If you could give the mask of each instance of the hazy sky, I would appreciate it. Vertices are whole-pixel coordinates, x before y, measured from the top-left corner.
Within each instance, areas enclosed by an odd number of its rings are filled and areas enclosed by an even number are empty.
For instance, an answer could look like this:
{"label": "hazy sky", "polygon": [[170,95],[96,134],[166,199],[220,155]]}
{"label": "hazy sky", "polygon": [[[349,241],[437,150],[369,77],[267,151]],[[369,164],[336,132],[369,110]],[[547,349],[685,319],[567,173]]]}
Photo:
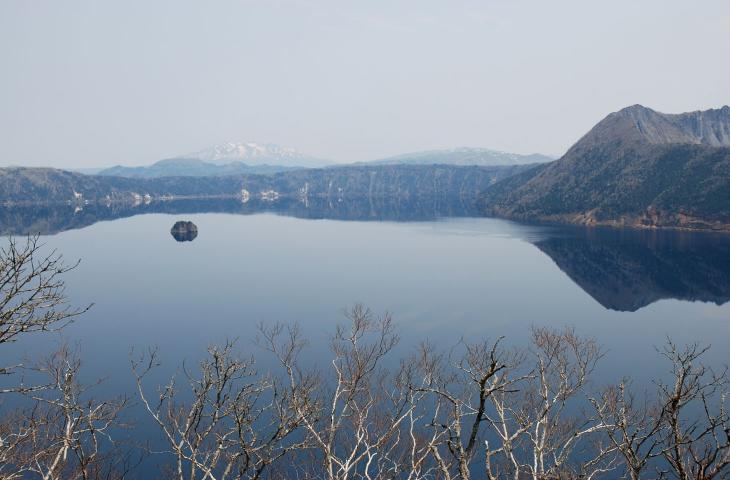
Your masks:
{"label": "hazy sky", "polygon": [[272,142],[340,162],[365,160],[416,150],[476,145],[521,153],[539,152],[559,155],[607,113],[637,102],[667,113],[719,107],[730,102],[730,0],[497,1],[423,0],[314,1],[202,1],[0,0],[0,165],[44,165],[62,167],[91,167],[118,164],[144,164],[225,141]]}

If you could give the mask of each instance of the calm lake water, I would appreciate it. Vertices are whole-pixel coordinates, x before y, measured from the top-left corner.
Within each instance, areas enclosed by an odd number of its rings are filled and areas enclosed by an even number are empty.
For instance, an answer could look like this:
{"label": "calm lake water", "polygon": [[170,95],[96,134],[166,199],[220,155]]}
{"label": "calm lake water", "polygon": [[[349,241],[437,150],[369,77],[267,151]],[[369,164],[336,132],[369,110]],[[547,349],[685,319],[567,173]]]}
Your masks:
{"label": "calm lake water", "polygon": [[[706,360],[714,365],[730,361],[730,235],[527,226],[489,218],[444,218],[410,222],[307,219],[267,213],[243,215],[220,213],[166,214],[152,213],[87,225],[42,237],[47,246],[59,250],[69,262],[81,258],[81,265],[67,276],[68,294],[75,305],[94,303],[92,310],[62,332],[62,338],[77,345],[84,360],[84,378],[106,377],[99,394],[134,392],[129,365],[130,348],[159,347],[164,364],[159,379],[178,369],[182,361],[201,357],[207,345],[238,337],[241,352],[258,352],[252,343],[257,322],[298,322],[311,340],[307,361],[326,362],[326,336],[343,318],[341,310],[360,301],[377,313],[391,312],[402,336],[399,353],[405,353],[416,343],[427,338],[446,348],[462,337],[470,339],[504,336],[512,343],[524,344],[532,326],[574,326],[579,334],[596,338],[608,351],[595,380],[608,383],[628,374],[640,382],[662,375],[667,368],[654,350],[669,337],[681,344],[695,341],[713,345]],[[3,351],[3,356],[37,355],[58,345],[59,337],[46,335],[24,340]],[[192,220],[200,233],[192,242],[176,242],[169,229],[177,220]]]}

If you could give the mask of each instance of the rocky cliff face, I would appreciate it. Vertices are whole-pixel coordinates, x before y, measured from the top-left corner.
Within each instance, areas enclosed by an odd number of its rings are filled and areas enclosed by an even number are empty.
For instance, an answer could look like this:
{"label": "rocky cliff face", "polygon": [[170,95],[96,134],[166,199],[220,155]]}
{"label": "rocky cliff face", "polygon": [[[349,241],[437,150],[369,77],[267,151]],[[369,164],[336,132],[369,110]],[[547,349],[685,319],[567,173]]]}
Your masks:
{"label": "rocky cliff face", "polygon": [[305,203],[313,198],[341,201],[351,199],[363,199],[454,198],[475,203],[482,192],[497,181],[525,170],[526,166],[496,166],[492,167],[429,165],[383,165],[379,166],[355,166],[321,169],[296,170],[269,175],[232,175],[216,177],[167,177],[148,179],[83,175],[59,170],[19,168],[13,169],[0,169],[0,204],[17,205],[39,203],[142,203],[180,197],[227,197],[242,196],[244,191],[246,198],[273,201],[286,198],[299,200]]}
{"label": "rocky cliff face", "polygon": [[663,114],[640,106],[633,106],[609,115],[582,138],[559,160],[502,181],[486,192],[482,203],[489,213],[510,218],[574,223],[730,230],[730,108],[674,115]]}
{"label": "rocky cliff face", "polygon": [[703,145],[717,147],[730,147],[730,107],[726,106],[719,109],[715,109],[677,114],[664,114],[639,105],[634,105],[612,114],[594,128],[581,142],[592,142],[619,137],[626,139],[630,138],[644,141],[651,144],[686,144]]}

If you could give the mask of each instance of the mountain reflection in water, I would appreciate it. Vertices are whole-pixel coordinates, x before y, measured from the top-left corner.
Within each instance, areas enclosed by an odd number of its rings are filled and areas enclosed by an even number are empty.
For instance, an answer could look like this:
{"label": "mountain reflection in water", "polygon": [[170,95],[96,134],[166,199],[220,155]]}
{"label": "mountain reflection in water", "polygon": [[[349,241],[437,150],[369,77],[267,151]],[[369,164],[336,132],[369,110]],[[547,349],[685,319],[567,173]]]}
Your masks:
{"label": "mountain reflection in water", "polygon": [[381,198],[329,200],[324,198],[311,198],[305,203],[297,199],[282,197],[274,201],[251,199],[243,202],[238,198],[179,199],[168,201],[154,201],[149,203],[129,204],[119,203],[108,206],[101,204],[92,204],[75,207],[71,205],[28,205],[9,207],[0,207],[0,235],[53,234],[72,229],[82,228],[100,221],[119,219],[142,214],[161,213],[178,215],[200,213],[224,213],[246,215],[265,213],[274,213],[298,218],[367,221],[395,221],[400,222],[427,221],[448,217],[473,217],[480,216],[476,207],[459,199],[445,202],[443,198],[428,199],[420,198],[402,198],[386,200]]}
{"label": "mountain reflection in water", "polygon": [[711,302],[720,305],[730,300],[730,235],[672,231],[617,229],[580,229],[576,228],[534,243],[539,249],[550,257],[565,274],[605,308],[620,311],[635,311],[661,299]]}
{"label": "mountain reflection in water", "polygon": [[[710,302],[720,305],[730,300],[730,235],[722,234],[668,231],[598,228],[550,227],[536,238],[524,238],[553,260],[560,270],[606,309],[633,312],[661,299]],[[282,198],[274,202],[255,200],[244,202],[236,198],[219,199],[185,199],[134,205],[86,205],[82,208],[66,205],[47,205],[0,208],[0,235],[51,234],[85,227],[100,221],[110,220],[148,213],[189,214],[198,213],[225,213],[247,215],[268,212],[300,218],[362,221],[425,222],[441,218],[482,216],[476,207],[456,199],[449,201],[418,198],[340,200],[312,199],[305,203],[295,199]]]}

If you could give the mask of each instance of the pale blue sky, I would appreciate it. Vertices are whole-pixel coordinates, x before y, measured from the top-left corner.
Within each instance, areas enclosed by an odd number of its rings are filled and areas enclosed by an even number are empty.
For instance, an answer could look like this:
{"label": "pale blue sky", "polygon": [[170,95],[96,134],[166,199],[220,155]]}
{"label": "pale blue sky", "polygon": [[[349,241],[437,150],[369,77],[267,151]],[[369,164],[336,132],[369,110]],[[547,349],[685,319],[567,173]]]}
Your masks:
{"label": "pale blue sky", "polygon": [[366,160],[410,151],[461,146],[479,146],[523,153],[560,154],[607,113],[637,102],[668,113],[710,108],[730,103],[730,4],[728,0],[499,1],[423,0],[317,1],[313,0],[201,1],[0,0],[0,165],[44,165],[62,167],[91,167],[118,164],[143,164],[229,140],[271,142],[341,162]]}

